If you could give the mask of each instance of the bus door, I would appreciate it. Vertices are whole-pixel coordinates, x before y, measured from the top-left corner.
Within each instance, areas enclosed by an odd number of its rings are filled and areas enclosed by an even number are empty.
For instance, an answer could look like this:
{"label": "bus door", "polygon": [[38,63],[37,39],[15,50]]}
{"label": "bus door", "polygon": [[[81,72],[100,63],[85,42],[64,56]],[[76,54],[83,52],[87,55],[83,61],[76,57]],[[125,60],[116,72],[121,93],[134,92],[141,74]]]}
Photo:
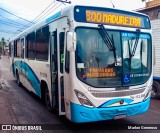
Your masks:
{"label": "bus door", "polygon": [[65,31],[63,30],[57,30],[53,32],[52,33],[51,37],[52,39],[51,44],[52,48],[51,57],[52,57],[51,61],[52,75],[52,92],[51,90],[52,96],[52,105],[53,107],[58,109],[59,111],[59,115],[63,115],[65,114],[64,99],[64,94],[63,71],[64,54],[64,43]]}
{"label": "bus door", "polygon": [[14,65],[14,42],[11,42],[10,45],[11,49],[10,47],[11,51],[10,55],[11,53],[10,57],[11,55],[10,60],[10,66],[11,64],[10,68],[14,76],[15,76]]}

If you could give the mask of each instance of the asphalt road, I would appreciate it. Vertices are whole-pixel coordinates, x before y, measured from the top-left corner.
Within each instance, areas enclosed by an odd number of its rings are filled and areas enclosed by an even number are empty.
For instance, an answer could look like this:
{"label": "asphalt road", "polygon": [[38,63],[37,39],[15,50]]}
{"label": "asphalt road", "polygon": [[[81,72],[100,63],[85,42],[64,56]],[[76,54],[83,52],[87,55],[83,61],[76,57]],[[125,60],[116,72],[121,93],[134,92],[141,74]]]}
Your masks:
{"label": "asphalt road", "polygon": [[[134,132],[138,133],[143,132],[156,133],[160,132],[160,130],[144,130],[146,131],[140,130],[117,130],[117,128],[119,129],[124,126],[124,127],[132,125],[139,124],[140,128],[143,124],[159,124],[159,129],[160,127],[160,100],[151,100],[151,104],[148,112],[144,114],[139,115],[118,120],[111,120],[107,121],[90,123],[84,124],[76,124],[72,123],[62,116],[61,117],[57,115],[57,112],[52,112],[52,113],[47,110],[43,104],[40,99],[30,92],[25,89],[26,88],[20,87],[18,86],[15,79],[10,72],[9,62],[8,58],[3,56],[1,60],[0,61],[0,80],[3,81],[3,92],[6,96],[9,102],[17,120],[19,124],[53,124],[47,126],[53,126],[51,127],[55,130],[49,131],[41,131],[45,133],[48,132],[85,132],[89,133],[94,132],[99,133],[103,132],[107,133],[126,132]],[[108,128],[112,128],[115,127],[115,130],[108,130]],[[32,131],[22,131],[27,133]],[[144,125],[145,126],[150,126],[148,125]]]}

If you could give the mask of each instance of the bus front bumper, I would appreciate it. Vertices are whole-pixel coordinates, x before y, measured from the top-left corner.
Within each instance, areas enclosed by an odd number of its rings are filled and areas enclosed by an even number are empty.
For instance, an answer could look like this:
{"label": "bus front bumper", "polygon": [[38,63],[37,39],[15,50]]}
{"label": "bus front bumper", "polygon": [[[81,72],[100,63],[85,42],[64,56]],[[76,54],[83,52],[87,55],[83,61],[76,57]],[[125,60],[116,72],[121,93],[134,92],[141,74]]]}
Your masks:
{"label": "bus front bumper", "polygon": [[90,108],[80,105],[76,104],[71,102],[71,121],[75,122],[76,123],[82,123],[87,122],[100,121],[113,119],[118,118],[122,116],[126,116],[126,117],[144,113],[144,112],[148,111],[148,110],[150,103],[150,98],[147,99],[147,100],[140,103],[129,105],[119,107],[101,108]]}

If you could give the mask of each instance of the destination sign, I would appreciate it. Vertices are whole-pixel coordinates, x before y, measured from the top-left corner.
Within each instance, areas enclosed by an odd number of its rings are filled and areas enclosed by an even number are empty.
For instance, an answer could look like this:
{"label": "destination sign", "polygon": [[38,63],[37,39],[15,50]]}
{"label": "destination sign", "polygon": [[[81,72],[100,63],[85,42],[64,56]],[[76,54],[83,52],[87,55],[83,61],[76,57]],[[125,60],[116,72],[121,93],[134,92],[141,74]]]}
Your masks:
{"label": "destination sign", "polygon": [[114,68],[90,68],[88,73],[86,74],[88,78],[98,78],[111,77],[115,77],[116,75]]}
{"label": "destination sign", "polygon": [[90,23],[102,24],[118,26],[141,28],[145,29],[149,29],[151,28],[150,23],[149,17],[145,15],[133,12],[125,11],[116,9],[106,8],[95,7],[79,6],[75,6],[74,11],[74,17],[75,21],[79,22]]}
{"label": "destination sign", "polygon": [[141,18],[137,17],[124,15],[120,14],[109,13],[105,12],[100,12],[96,11],[86,10],[86,20],[87,22],[100,23],[106,24],[117,25],[129,26],[133,27],[131,26],[136,27],[141,27]]}

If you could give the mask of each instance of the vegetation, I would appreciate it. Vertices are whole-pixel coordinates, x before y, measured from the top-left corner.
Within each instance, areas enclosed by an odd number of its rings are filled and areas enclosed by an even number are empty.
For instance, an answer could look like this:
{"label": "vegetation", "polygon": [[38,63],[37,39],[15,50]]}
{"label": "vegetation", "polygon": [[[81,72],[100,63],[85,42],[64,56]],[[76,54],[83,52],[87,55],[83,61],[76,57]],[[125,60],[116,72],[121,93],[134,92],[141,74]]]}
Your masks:
{"label": "vegetation", "polygon": [[6,40],[4,40],[6,39],[2,37],[0,41],[0,54],[3,50],[4,46],[8,45],[7,44]]}

